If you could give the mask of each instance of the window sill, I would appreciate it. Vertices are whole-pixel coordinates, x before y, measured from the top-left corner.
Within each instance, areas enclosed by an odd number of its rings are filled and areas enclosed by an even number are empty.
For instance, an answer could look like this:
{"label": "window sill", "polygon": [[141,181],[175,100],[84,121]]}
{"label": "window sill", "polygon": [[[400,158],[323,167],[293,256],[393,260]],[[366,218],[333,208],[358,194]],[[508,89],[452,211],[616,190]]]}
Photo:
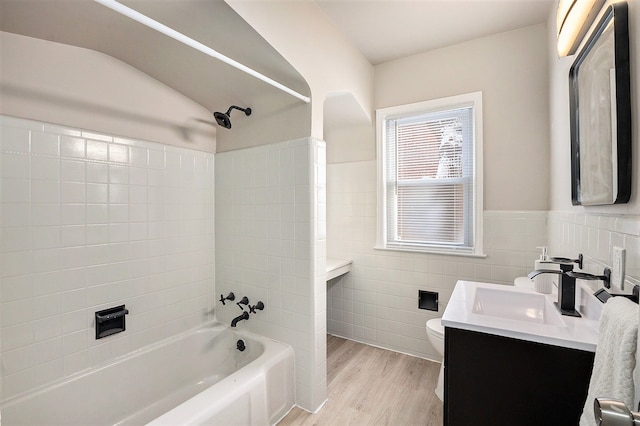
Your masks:
{"label": "window sill", "polygon": [[487,255],[482,253],[469,253],[450,251],[445,251],[433,249],[404,248],[397,248],[395,247],[391,248],[377,245],[372,248],[375,250],[387,251],[406,252],[425,254],[441,255],[446,256],[466,257],[473,258],[487,258]]}

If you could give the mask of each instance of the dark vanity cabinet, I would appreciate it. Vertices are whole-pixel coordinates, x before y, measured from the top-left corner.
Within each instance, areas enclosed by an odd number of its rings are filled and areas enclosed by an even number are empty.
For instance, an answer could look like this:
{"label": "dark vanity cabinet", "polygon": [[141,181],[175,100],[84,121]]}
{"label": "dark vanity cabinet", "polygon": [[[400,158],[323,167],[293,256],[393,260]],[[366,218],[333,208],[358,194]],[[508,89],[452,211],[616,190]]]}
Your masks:
{"label": "dark vanity cabinet", "polygon": [[595,354],[591,352],[521,340],[461,329],[445,327],[445,385],[444,426],[484,425],[489,426],[569,426],[578,425],[587,394]]}

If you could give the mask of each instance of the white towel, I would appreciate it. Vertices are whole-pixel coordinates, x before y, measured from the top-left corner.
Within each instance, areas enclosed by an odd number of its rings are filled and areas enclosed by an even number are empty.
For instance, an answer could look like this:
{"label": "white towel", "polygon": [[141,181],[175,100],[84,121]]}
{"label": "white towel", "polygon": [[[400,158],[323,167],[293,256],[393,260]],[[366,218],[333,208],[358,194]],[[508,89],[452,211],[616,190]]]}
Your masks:
{"label": "white towel", "polygon": [[638,305],[623,297],[614,297],[609,299],[603,308],[600,322],[598,343],[595,355],[594,364],[587,397],[580,421],[580,426],[595,426],[596,424],[593,412],[593,405],[595,397],[602,397],[616,399],[625,403],[629,408],[633,410],[634,390],[633,372],[636,362],[636,350],[639,318]]}

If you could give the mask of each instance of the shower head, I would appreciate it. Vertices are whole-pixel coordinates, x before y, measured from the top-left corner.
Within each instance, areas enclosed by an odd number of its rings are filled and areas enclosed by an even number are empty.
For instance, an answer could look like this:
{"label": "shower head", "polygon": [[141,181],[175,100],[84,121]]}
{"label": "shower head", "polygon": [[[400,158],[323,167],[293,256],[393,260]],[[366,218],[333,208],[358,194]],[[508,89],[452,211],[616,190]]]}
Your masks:
{"label": "shower head", "polygon": [[221,112],[214,112],[214,116],[218,125],[219,125],[225,128],[229,129],[231,128],[231,124],[229,115],[226,114]]}
{"label": "shower head", "polygon": [[233,109],[237,109],[244,112],[246,116],[250,116],[252,112],[251,108],[241,108],[237,106],[233,105],[229,107],[226,113],[218,112],[214,112],[214,116],[218,125],[219,125],[225,128],[230,129],[231,127],[230,114]]}

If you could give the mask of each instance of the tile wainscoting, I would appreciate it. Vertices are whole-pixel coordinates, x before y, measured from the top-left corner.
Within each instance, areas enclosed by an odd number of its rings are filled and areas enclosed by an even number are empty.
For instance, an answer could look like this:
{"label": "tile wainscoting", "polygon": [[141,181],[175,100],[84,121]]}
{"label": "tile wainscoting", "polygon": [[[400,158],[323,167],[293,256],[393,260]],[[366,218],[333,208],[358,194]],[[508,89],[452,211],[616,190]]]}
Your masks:
{"label": "tile wainscoting", "polygon": [[584,269],[588,272],[600,275],[605,265],[611,267],[613,247],[626,248],[626,281],[631,284],[640,285],[640,216],[634,215],[612,215],[592,214],[581,212],[549,212],[548,220],[550,253],[568,257],[575,257],[581,252],[584,256]]}
{"label": "tile wainscoting", "polygon": [[[512,211],[484,211],[484,251],[487,258],[474,258],[377,250],[373,249],[376,242],[376,162],[360,162],[328,164],[327,169],[327,181],[328,257],[353,260],[351,273],[328,282],[327,299],[328,331],[332,334],[430,359],[439,359],[438,354],[427,341],[424,323],[429,319],[441,316],[457,280],[462,279],[511,284],[516,277],[523,276],[532,270],[534,262],[539,256],[538,246],[548,245],[551,256],[574,257],[581,253],[585,256],[585,271],[601,274],[603,266],[612,264],[612,246],[619,246],[627,249],[627,283],[640,284],[640,216],[591,214],[582,212]],[[418,309],[418,290],[436,291],[440,294],[439,312],[432,312]]]}
{"label": "tile wainscoting", "polygon": [[[363,162],[328,164],[327,170],[328,257],[353,260],[351,273],[328,282],[327,308],[329,333],[386,348],[430,359],[440,359],[427,340],[425,324],[429,318],[441,317],[457,280],[462,279],[512,284],[514,279],[531,271],[539,252],[536,247],[546,245],[547,211],[484,211],[484,252],[487,258],[478,258],[379,250],[373,249],[376,241],[376,162]],[[418,309],[418,290],[438,291],[440,304],[438,313]]]}

